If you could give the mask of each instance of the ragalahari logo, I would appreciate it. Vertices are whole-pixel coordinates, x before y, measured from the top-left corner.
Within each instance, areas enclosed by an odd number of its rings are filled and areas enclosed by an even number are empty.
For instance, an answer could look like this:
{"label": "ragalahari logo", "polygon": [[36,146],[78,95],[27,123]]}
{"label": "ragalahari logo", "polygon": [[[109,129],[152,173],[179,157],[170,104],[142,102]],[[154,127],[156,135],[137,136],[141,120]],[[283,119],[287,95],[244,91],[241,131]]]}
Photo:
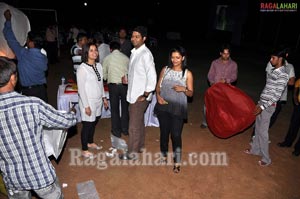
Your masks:
{"label": "ragalahari logo", "polygon": [[276,2],[261,2],[260,5],[260,12],[297,12],[297,3],[293,2],[284,2],[280,3]]}

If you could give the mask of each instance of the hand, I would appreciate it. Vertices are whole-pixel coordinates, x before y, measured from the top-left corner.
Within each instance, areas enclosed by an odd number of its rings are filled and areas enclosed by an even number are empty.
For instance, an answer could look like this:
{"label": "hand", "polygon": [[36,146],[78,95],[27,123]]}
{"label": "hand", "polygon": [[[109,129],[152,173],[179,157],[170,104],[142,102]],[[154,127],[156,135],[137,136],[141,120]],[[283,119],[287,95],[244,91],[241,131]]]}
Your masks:
{"label": "hand", "polygon": [[74,113],[75,114],[76,114],[76,110],[74,106],[72,107],[71,107],[69,111]]}
{"label": "hand", "polygon": [[186,91],[186,87],[185,86],[176,85],[172,87],[174,88],[173,89],[177,92],[185,92]]}
{"label": "hand", "polygon": [[146,97],[142,95],[138,97],[137,101],[142,102],[146,100]]}
{"label": "hand", "polygon": [[122,83],[123,84],[128,84],[128,79],[127,75],[124,75],[124,77],[123,75],[121,79]]}
{"label": "hand", "polygon": [[85,111],[86,115],[91,116],[91,111],[90,107],[86,107],[88,108],[85,108]]}
{"label": "hand", "polygon": [[218,82],[225,83],[226,83],[226,80],[224,79],[220,79],[220,81]]}
{"label": "hand", "polygon": [[4,12],[4,16],[7,21],[10,21],[11,19],[11,13],[9,9],[8,9]]}
{"label": "hand", "polygon": [[109,108],[109,106],[107,98],[103,98],[103,103],[105,110],[108,110]]}
{"label": "hand", "polygon": [[163,99],[160,95],[157,95],[157,102],[162,105],[168,104],[168,102]]}
{"label": "hand", "polygon": [[255,109],[253,113],[255,116],[260,114],[262,111],[261,107],[259,106],[261,105],[256,105]]}

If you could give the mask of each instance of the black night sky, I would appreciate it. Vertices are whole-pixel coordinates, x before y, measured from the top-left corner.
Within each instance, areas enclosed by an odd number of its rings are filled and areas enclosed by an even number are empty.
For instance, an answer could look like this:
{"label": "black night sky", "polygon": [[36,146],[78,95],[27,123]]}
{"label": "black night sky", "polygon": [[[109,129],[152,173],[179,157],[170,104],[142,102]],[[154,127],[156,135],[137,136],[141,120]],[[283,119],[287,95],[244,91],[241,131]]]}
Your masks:
{"label": "black night sky", "polygon": [[[235,25],[232,30],[228,32],[224,31],[230,37],[236,37],[233,33],[240,32],[237,38],[239,44],[245,42],[256,42],[268,45],[276,45],[280,43],[286,43],[299,49],[300,32],[297,27],[300,19],[300,12],[299,7],[296,12],[260,12],[260,4],[267,1],[257,0],[226,0],[194,1],[164,2],[149,0],[139,1],[135,0],[118,2],[114,1],[105,1],[77,0],[65,2],[60,0],[42,1],[35,1],[13,0],[6,0],[5,2],[17,8],[44,9],[52,9],[56,11],[59,26],[66,28],[73,24],[89,30],[107,27],[111,29],[117,29],[121,26],[125,26],[129,29],[137,25],[146,25],[150,33],[156,37],[162,37],[167,32],[180,32],[185,39],[193,40],[200,37],[204,38],[213,34],[215,30],[216,10],[218,5],[229,5],[231,9],[231,19]],[[30,20],[33,29],[44,29],[48,23],[53,23],[55,19],[53,12],[49,12],[33,10],[23,10]],[[298,2],[295,0],[285,1],[282,2]],[[87,6],[83,5],[86,1]]]}

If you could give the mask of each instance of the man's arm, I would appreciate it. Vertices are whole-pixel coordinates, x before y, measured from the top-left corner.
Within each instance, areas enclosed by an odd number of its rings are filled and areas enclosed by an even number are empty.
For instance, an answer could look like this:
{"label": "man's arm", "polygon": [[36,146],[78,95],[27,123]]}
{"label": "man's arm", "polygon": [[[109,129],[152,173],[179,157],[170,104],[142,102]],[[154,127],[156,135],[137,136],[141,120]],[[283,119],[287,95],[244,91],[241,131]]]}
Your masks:
{"label": "man's arm", "polygon": [[154,61],[152,56],[147,56],[145,62],[145,68],[147,81],[145,89],[145,93],[144,93],[146,96],[151,92],[155,90],[156,85],[157,81],[157,76]]}
{"label": "man's arm", "polygon": [[296,80],[295,76],[295,72],[294,67],[291,63],[290,66],[289,77],[288,86],[293,86],[295,83],[295,78]]}
{"label": "man's arm", "polygon": [[70,127],[75,125],[76,123],[76,115],[73,113],[63,113],[55,109],[55,108],[41,100],[39,101],[41,101],[39,105],[39,113],[41,121],[44,127],[45,126],[49,128],[70,128]]}
{"label": "man's arm", "polygon": [[3,34],[10,48],[12,49],[18,59],[21,55],[21,53],[24,48],[20,44],[17,40],[14,33],[12,29],[11,20],[11,14],[10,10],[6,10],[4,13],[4,18],[5,16],[6,21],[4,25]]}
{"label": "man's arm", "polygon": [[214,78],[216,74],[214,64],[214,60],[211,64],[207,77],[210,84],[210,86],[214,84],[215,83],[215,79]]}
{"label": "man's arm", "polygon": [[238,68],[237,64],[233,61],[232,65],[230,66],[232,67],[230,71],[231,71],[229,75],[229,77],[230,78],[226,79],[226,83],[232,83],[236,81],[237,80],[238,72]]}

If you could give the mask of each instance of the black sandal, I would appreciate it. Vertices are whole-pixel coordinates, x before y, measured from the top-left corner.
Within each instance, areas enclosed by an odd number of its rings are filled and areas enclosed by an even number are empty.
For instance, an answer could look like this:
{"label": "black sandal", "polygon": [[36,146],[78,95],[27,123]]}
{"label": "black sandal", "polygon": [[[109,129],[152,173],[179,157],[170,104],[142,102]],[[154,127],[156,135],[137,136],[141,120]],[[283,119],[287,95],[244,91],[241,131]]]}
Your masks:
{"label": "black sandal", "polygon": [[180,165],[174,165],[173,170],[174,173],[179,173],[180,171]]}
{"label": "black sandal", "polygon": [[161,157],[160,162],[162,164],[167,164],[167,157]]}

